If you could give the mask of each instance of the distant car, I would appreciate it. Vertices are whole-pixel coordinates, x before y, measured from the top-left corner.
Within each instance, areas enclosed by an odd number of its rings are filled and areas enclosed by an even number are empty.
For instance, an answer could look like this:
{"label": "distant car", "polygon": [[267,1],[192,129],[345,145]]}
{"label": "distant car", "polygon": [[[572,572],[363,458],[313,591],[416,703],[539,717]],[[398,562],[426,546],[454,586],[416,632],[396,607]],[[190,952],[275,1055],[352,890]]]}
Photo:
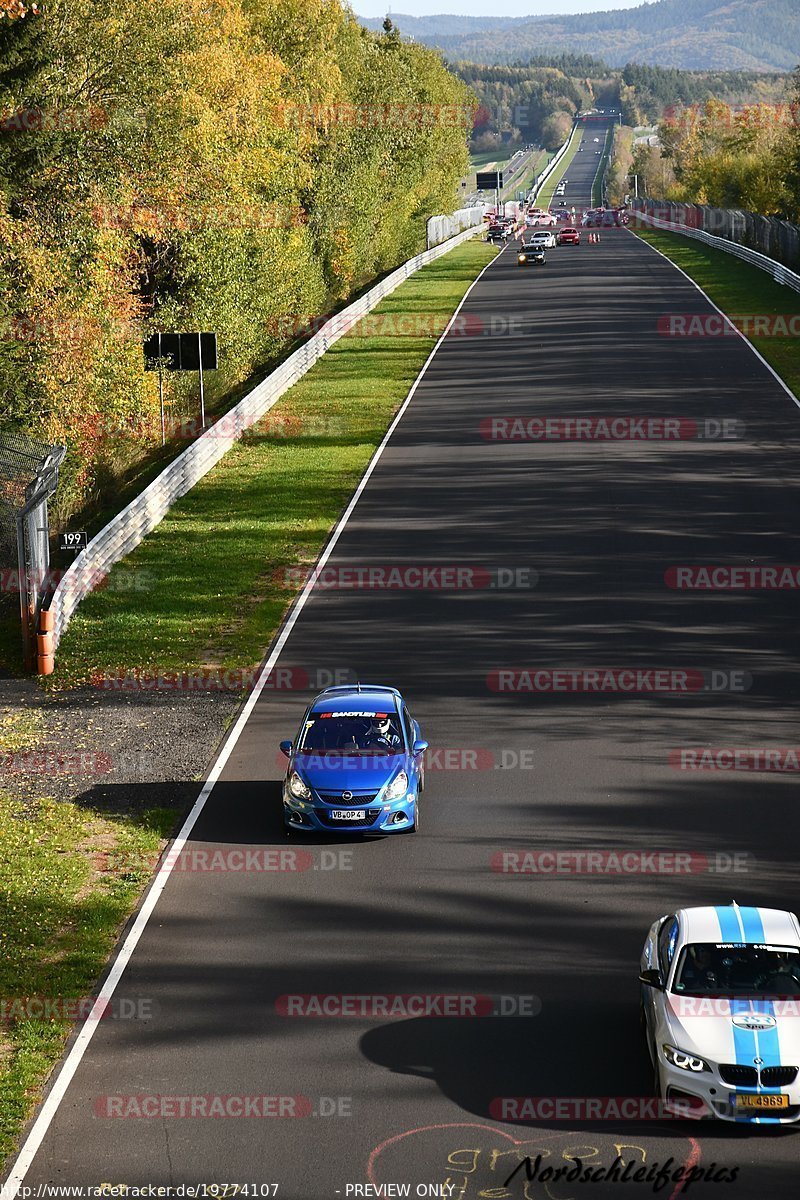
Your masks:
{"label": "distant car", "polygon": [[681,1116],[760,1125],[793,1124],[800,1121],[800,1032],[797,1015],[800,998],[800,926],[796,915],[785,910],[739,905],[734,900],[728,905],[679,908],[661,917],[650,927],[640,959],[640,1022],[654,1071],[654,1089],[668,1112]]}
{"label": "distant car", "polygon": [[523,244],[518,253],[517,258],[518,266],[544,265],[546,261],[544,246],[529,243]]}
{"label": "distant car", "polygon": [[596,137],[592,140],[596,143],[597,143],[601,140],[597,137]]}
{"label": "distant car", "polygon": [[580,146],[578,152],[584,152],[584,150],[583,146]]}
{"label": "distant car", "polygon": [[556,235],[548,231],[543,231],[535,234],[530,238],[528,245],[533,246],[539,246],[545,248],[556,247]]}
{"label": "distant car", "polygon": [[280,750],[289,759],[283,787],[284,826],[288,832],[339,833],[349,830],[382,833],[417,832],[419,825],[418,798],[424,786],[424,754],[428,747],[400,692],[390,687],[362,684],[328,687],[313,700],[306,711],[294,740],[280,742]]}
{"label": "distant car", "polygon": [[550,226],[556,224],[556,218],[548,211],[539,209],[529,210],[528,216],[533,219],[528,223],[532,226]]}
{"label": "distant car", "polygon": [[487,240],[491,242],[504,242],[509,238],[511,231],[508,226],[499,224],[494,224],[489,226],[487,233]]}
{"label": "distant car", "polygon": [[564,245],[569,244],[576,245],[580,244],[580,233],[578,229],[569,226],[559,230],[556,239],[558,245]]}

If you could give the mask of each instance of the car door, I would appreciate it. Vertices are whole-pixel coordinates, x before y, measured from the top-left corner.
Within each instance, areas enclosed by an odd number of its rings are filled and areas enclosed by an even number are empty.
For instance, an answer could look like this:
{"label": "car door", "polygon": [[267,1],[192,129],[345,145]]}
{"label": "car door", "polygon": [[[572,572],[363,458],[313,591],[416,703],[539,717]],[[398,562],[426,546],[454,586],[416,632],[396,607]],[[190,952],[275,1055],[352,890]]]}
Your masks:
{"label": "car door", "polygon": [[[664,919],[659,928],[656,943],[656,961],[653,965],[658,967],[665,987],[667,983],[677,947],[679,930],[679,922],[676,915],[670,914]],[[665,1021],[666,992],[648,986],[644,990],[650,995],[645,997],[645,1014],[650,1035],[656,1043]]]}
{"label": "car door", "polygon": [[402,718],[409,751],[410,770],[413,775],[413,783],[416,784],[419,779],[422,768],[422,755],[414,756],[411,752],[414,742],[420,739],[419,725],[413,720],[406,704],[402,705]]}

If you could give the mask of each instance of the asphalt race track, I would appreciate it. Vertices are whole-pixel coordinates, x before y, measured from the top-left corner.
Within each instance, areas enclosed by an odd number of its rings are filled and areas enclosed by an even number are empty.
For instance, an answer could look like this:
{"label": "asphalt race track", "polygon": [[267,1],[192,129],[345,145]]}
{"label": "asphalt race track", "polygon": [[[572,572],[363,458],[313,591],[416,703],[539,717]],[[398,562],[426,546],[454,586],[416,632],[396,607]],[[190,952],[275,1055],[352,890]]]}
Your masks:
{"label": "asphalt race track", "polygon": [[[400,686],[433,749],[418,836],[285,840],[281,823],[279,739],[293,736],[310,692],[265,689],[193,833],[192,851],[259,851],[250,870],[175,870],[117,991],[150,1017],[101,1022],[25,1180],[25,1184],[278,1184],[281,1200],[328,1200],[369,1184],[452,1185],[438,1194],[455,1198],[646,1196],[654,1186],[504,1181],[524,1155],[609,1165],[618,1151],[634,1162],[738,1166],[736,1184],[695,1183],[688,1195],[758,1200],[795,1193],[800,1134],[787,1130],[650,1119],[644,1106],[631,1118],[587,1119],[579,1105],[590,1098],[650,1098],[652,1072],[638,1032],[638,959],[647,928],[658,915],[684,905],[731,900],[800,909],[796,864],[800,817],[793,778],[777,773],[679,770],[680,748],[793,746],[796,742],[800,640],[794,591],[678,591],[664,579],[672,566],[800,562],[800,488],[796,467],[800,411],[739,337],[665,337],[658,326],[664,315],[714,312],[683,275],[627,230],[603,229],[600,244],[549,250],[545,268],[518,269],[513,244],[498,257],[466,300],[459,329],[442,343],[336,547],[330,566],[471,566],[477,586],[454,588],[316,588],[290,636],[281,662]],[[496,690],[533,672],[585,669],[685,671],[701,683],[690,693]],[[537,417],[683,421],[680,440],[501,440],[495,435]],[[327,1016],[288,1015],[286,996],[459,996],[463,1015]],[[638,851],[645,868],[632,874],[516,873],[504,851]],[[281,1116],[114,1116],[151,1097],[285,1097]],[[571,1118],[502,1120],[504,1097],[575,1100]],[[568,204],[598,169],[589,128],[586,151],[569,165]],[[654,852],[694,854],[690,874],[659,873],[647,866]]]}

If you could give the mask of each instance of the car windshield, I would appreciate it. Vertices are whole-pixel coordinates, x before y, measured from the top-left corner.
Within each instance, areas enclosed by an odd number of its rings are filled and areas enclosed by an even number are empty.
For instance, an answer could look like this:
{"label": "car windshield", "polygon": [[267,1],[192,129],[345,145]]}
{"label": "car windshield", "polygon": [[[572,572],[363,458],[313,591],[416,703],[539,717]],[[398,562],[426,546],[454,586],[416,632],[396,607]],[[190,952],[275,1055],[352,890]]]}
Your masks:
{"label": "car windshield", "polygon": [[331,755],[341,754],[378,755],[403,752],[403,740],[397,715],[387,712],[372,713],[366,712],[312,712],[306,720],[297,753]]}
{"label": "car windshield", "polygon": [[676,972],[673,990],[679,994],[699,996],[744,997],[754,995],[772,997],[800,995],[800,948],[786,946],[759,944],[713,943],[696,943],[686,946],[682,951]]}

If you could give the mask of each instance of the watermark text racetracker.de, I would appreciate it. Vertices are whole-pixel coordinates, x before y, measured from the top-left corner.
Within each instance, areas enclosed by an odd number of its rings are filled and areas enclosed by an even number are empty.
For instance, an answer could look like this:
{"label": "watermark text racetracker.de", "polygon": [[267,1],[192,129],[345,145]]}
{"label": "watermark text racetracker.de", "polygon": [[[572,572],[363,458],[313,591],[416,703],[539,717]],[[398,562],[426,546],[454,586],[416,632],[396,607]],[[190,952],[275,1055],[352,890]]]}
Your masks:
{"label": "watermark text racetracker.de", "polygon": [[671,566],[665,571],[664,580],[669,589],[691,591],[753,591],[800,590],[800,564],[780,564],[722,564],[678,565]]}
{"label": "watermark text racetracker.de", "polygon": [[532,415],[528,416],[493,416],[484,418],[479,425],[480,437],[486,441],[519,442],[625,442],[632,441],[677,442],[690,440],[725,441],[741,439],[745,431],[743,422],[733,418],[681,418],[674,416],[582,416]]}
{"label": "watermark text racetracker.de", "polygon": [[748,337],[781,338],[800,336],[800,314],[734,314],[728,315],[720,313],[673,313],[661,314],[657,320],[657,332],[662,337],[737,337],[740,333]]}
{"label": "watermark text racetracker.de", "polygon": [[750,690],[753,680],[748,671],[725,668],[626,668],[565,668],[495,669],[486,675],[486,687],[494,693],[552,695],[565,694],[643,696],[684,696],[708,693],[743,693]]}
{"label": "watermark text racetracker.de", "polygon": [[[248,692],[252,690],[260,676],[260,668],[228,669],[215,667],[188,671],[164,671],[136,668],[115,672],[93,672],[90,681],[93,687],[106,691],[183,693]],[[275,667],[264,680],[263,689],[268,692],[320,691],[326,687],[357,682],[353,668],[341,666],[310,667],[287,665]]]}
{"label": "watermark text racetracker.de", "polygon": [[699,772],[769,772],[793,774],[800,771],[800,746],[786,747],[682,747],[671,750],[668,757],[669,765],[673,770]]}
{"label": "watermark text racetracker.de", "polygon": [[283,313],[268,317],[264,324],[264,331],[277,338],[302,338],[321,333],[328,338],[337,338],[349,332],[360,338],[415,338],[431,340],[438,339],[447,329],[449,337],[520,337],[530,332],[529,322],[522,315],[497,313],[480,315],[463,310],[453,317],[433,312],[374,312],[361,315],[346,312],[317,314],[299,313]]}
{"label": "watermark text racetracker.de", "polygon": [[275,1000],[275,1010],[278,1017],[316,1019],[405,1020],[419,1018],[467,1019],[502,1017],[536,1017],[542,1010],[541,998],[533,994],[433,993],[410,993],[406,994],[384,993],[330,993],[326,994],[283,994]]}
{"label": "watermark text racetracker.de", "polygon": [[[481,772],[495,770],[535,770],[535,751],[531,748],[509,748],[492,749],[485,747],[453,747],[435,746],[425,751],[423,760],[426,772]],[[393,769],[397,762],[397,754],[371,755],[349,754],[345,751],[303,754],[303,765],[307,770],[320,769],[348,774],[362,772],[372,775],[377,768]],[[283,770],[286,765],[286,758],[279,751],[275,757],[275,764]]]}
{"label": "watermark text racetracker.de", "polygon": [[539,574],[534,568],[526,566],[497,566],[466,564],[423,563],[417,564],[348,564],[342,563],[317,567],[287,566],[273,572],[273,581],[280,587],[296,590],[310,582],[320,590],[435,590],[450,591],[534,589],[539,581]]}
{"label": "watermark text racetracker.de", "polygon": [[6,1022],[21,1021],[55,1021],[150,1020],[159,1014],[159,1004],[151,997],[128,997],[115,994],[112,998],[50,996],[46,995],[0,996],[0,1021]]}
{"label": "watermark text racetracker.de", "polygon": [[510,876],[596,876],[661,875],[669,876],[716,873],[749,873],[753,868],[753,857],[748,851],[699,853],[694,851],[657,850],[645,851],[624,848],[575,850],[570,848],[522,850],[513,849],[498,850],[491,856],[490,865],[493,872]]}
{"label": "watermark text racetracker.de", "polygon": [[350,1096],[321,1096],[312,1098],[306,1095],[209,1093],[205,1094],[168,1094],[154,1093],[122,1094],[103,1094],[95,1098],[92,1107],[96,1118],[145,1120],[152,1119],[302,1119],[314,1117],[349,1117],[353,1115],[353,1102]]}

